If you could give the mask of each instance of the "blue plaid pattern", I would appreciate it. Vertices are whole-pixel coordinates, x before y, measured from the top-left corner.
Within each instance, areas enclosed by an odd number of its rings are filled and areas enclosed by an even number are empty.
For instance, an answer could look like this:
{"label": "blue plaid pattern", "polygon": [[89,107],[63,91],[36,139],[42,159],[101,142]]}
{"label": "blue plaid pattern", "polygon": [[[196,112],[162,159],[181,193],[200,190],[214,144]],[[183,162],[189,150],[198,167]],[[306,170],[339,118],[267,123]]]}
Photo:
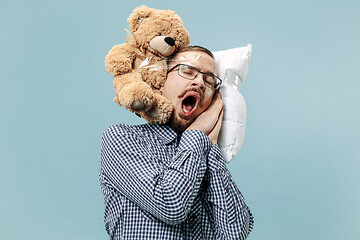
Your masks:
{"label": "blue plaid pattern", "polygon": [[148,124],[133,126],[119,124],[110,127],[104,132],[101,146],[99,179],[105,202],[105,210],[104,219],[106,230],[111,239],[189,239],[193,240],[202,239],[245,239],[253,228],[253,217],[242,196],[226,167],[218,146],[211,144],[208,137],[200,131],[196,130],[186,131],[179,135],[167,125]]}

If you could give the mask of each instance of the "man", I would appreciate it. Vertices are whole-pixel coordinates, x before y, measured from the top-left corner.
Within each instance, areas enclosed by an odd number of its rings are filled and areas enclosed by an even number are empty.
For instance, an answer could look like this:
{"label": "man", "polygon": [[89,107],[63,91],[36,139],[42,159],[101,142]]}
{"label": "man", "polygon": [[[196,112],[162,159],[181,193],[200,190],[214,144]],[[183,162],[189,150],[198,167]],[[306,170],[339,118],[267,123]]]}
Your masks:
{"label": "man", "polygon": [[217,140],[221,125],[223,105],[220,94],[216,91],[221,81],[217,78],[213,55],[205,48],[196,46],[181,50],[170,60],[167,79],[160,92],[175,106],[170,122],[162,125],[146,124],[138,126],[118,125],[111,126],[105,131],[102,142],[99,180],[105,197],[105,221],[106,229],[111,239],[226,239],[245,239],[253,228],[253,218],[241,194],[227,169],[217,144]]}

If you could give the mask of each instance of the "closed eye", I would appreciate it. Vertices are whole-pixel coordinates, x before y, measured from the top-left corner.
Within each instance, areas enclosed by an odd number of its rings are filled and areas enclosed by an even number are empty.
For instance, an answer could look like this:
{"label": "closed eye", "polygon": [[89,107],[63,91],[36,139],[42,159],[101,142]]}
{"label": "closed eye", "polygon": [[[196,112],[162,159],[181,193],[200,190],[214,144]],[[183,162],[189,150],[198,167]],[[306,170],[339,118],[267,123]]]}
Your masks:
{"label": "closed eye", "polygon": [[190,67],[182,65],[180,69],[182,73],[190,76],[196,75],[197,71],[194,69]]}
{"label": "closed eye", "polygon": [[211,74],[203,74],[204,78],[204,82],[205,81],[210,85],[213,87],[215,85],[216,81],[215,77]]}

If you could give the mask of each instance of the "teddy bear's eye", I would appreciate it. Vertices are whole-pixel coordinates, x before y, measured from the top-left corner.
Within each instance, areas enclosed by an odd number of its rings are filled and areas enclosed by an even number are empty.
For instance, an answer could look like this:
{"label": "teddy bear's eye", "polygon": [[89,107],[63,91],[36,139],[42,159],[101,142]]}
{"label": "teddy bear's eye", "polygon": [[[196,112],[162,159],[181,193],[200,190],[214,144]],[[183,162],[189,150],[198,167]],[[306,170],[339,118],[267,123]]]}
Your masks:
{"label": "teddy bear's eye", "polygon": [[162,35],[161,32],[158,32],[158,36],[161,36]]}
{"label": "teddy bear's eye", "polygon": [[141,24],[140,23],[142,19],[142,17],[139,17],[137,20],[137,24]]}

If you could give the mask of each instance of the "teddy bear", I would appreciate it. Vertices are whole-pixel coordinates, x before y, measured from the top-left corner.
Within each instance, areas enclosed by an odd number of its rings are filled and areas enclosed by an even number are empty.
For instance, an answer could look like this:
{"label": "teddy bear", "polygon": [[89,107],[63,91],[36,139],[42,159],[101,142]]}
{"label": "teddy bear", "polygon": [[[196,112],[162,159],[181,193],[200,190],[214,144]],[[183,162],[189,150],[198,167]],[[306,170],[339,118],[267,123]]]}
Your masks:
{"label": "teddy bear", "polygon": [[114,102],[144,118],[148,123],[166,123],[169,119],[173,110],[173,106],[166,98],[161,95],[160,90],[166,80],[167,70],[166,59],[175,52],[189,45],[190,41],[190,37],[189,33],[185,28],[181,18],[171,10],[160,10],[148,7],[143,5],[134,9],[128,19],[129,27],[132,33],[128,31],[128,36],[125,43],[114,46],[109,52],[105,59],[105,68],[113,76],[113,84],[115,92]]}

